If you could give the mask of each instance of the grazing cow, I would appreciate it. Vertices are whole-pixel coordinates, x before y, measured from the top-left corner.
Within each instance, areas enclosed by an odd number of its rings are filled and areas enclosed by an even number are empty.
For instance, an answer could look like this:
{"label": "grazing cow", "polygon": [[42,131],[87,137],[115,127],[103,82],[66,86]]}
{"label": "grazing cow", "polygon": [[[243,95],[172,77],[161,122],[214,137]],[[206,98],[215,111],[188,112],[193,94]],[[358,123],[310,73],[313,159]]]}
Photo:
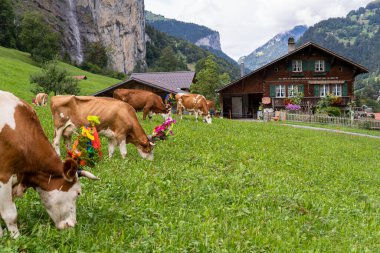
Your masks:
{"label": "grazing cow", "polygon": [[175,98],[177,103],[177,113],[181,118],[182,120],[182,113],[183,109],[185,109],[190,112],[194,112],[196,119],[197,122],[198,120],[198,114],[203,115],[204,119],[206,123],[211,124],[212,120],[208,109],[206,100],[204,96],[203,95],[195,94],[187,94],[179,93],[174,96],[176,97]]}
{"label": "grazing cow", "polygon": [[113,94],[114,98],[125,102],[131,105],[136,111],[143,110],[143,120],[145,120],[148,114],[150,120],[152,118],[152,114],[155,113],[161,114],[165,120],[170,116],[171,109],[167,107],[164,104],[161,97],[151,92],[143,90],[131,89],[116,89]]}
{"label": "grazing cow", "polygon": [[109,157],[112,157],[115,149],[115,145],[119,145],[120,153],[124,159],[127,153],[126,143],[131,143],[135,145],[142,157],[149,160],[153,160],[153,148],[154,144],[150,142],[139,122],[135,111],[130,105],[121,101],[112,98],[85,96],[55,96],[51,98],[51,109],[54,121],[55,133],[53,144],[57,153],[60,154],[60,139],[63,134],[68,149],[70,146],[71,136],[75,129],[88,124],[87,116],[94,115],[99,117],[100,123],[96,127],[99,134],[107,137],[109,141]]}
{"label": "grazing cow", "polygon": [[46,106],[48,101],[48,94],[44,93],[38,93],[34,99],[33,100],[33,104],[39,106]]}
{"label": "grazing cow", "polygon": [[[48,213],[58,229],[62,229],[72,227],[76,224],[76,199],[81,191],[81,187],[77,177],[77,171],[78,167],[76,162],[70,158],[62,162],[52,147],[43,130],[35,112],[31,106],[8,92],[0,91],[0,215],[4,221],[12,237],[15,238],[20,235],[17,225],[17,212],[14,200],[15,196],[22,196],[27,187],[32,187],[37,190]],[[0,226],[0,238],[3,233]]]}

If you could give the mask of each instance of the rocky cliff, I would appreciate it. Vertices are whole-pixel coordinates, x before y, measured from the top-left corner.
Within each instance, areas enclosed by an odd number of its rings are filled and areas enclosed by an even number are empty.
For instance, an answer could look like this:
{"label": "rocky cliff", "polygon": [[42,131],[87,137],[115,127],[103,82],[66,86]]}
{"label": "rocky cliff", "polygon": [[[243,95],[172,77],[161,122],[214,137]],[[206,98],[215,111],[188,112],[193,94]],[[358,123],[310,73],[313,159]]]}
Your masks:
{"label": "rocky cliff", "polygon": [[99,41],[108,49],[111,61],[110,66],[114,70],[126,73],[132,71],[137,62],[145,62],[145,31],[144,0],[36,0],[32,0],[22,4],[25,10],[35,9],[44,15],[48,21],[54,25],[55,29],[61,33],[64,50],[69,54],[72,60],[81,63],[84,59],[86,44]]}
{"label": "rocky cliff", "polygon": [[200,46],[204,46],[212,48],[212,49],[221,51],[221,49],[220,36],[218,32],[214,32],[202,38],[198,39],[195,43],[195,45]]}

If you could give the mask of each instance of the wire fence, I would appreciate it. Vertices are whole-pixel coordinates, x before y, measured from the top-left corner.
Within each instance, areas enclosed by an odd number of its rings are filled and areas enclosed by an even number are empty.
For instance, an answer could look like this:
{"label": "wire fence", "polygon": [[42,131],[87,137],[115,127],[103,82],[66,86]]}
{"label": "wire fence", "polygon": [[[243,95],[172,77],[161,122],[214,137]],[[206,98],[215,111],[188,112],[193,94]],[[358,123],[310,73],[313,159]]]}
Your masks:
{"label": "wire fence", "polygon": [[296,114],[286,113],[286,120],[288,121],[308,123],[321,124],[325,124],[343,126],[359,128],[365,129],[380,130],[380,120],[376,120],[371,118],[367,118],[353,119],[346,117],[335,117],[324,115],[312,115]]}

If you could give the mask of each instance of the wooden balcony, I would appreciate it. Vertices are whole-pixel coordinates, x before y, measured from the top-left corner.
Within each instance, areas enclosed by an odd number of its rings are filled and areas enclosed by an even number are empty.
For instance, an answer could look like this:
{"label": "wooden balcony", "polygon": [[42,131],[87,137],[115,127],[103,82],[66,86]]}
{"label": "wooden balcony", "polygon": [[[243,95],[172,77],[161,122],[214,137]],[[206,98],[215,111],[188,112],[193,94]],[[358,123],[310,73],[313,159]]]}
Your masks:
{"label": "wooden balcony", "polygon": [[[320,99],[320,97],[304,97],[301,102],[301,106],[304,107],[308,106],[315,107]],[[273,107],[285,107],[285,102],[286,98],[272,98],[272,101]],[[333,106],[340,107],[345,107],[350,101],[350,97],[341,97],[341,101],[338,103],[333,105]]]}

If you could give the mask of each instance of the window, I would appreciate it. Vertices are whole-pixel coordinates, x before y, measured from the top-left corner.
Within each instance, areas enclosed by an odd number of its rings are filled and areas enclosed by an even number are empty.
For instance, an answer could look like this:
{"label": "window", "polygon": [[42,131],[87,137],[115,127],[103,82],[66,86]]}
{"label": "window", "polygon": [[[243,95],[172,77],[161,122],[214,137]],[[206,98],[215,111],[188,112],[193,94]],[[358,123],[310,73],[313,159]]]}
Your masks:
{"label": "window", "polygon": [[325,70],[325,64],[324,60],[316,60],[315,63],[315,72],[324,72]]}
{"label": "window", "polygon": [[276,85],[276,98],[284,98],[285,96],[285,85]]}
{"label": "window", "polygon": [[335,84],[333,85],[332,86],[332,94],[335,96],[340,96],[338,97],[342,96],[342,86],[339,84]]}
{"label": "window", "polygon": [[300,60],[293,60],[292,63],[292,71],[295,72],[302,72],[302,61]]}
{"label": "window", "polygon": [[291,84],[293,85],[288,85],[288,97],[294,97],[298,92],[298,87],[299,86],[295,85]]}
{"label": "window", "polygon": [[321,85],[320,88],[320,97],[326,97],[327,93],[328,95],[329,90],[329,86],[325,84],[323,85]]}
{"label": "window", "polygon": [[274,68],[274,71],[277,72],[280,70],[278,68]]}

